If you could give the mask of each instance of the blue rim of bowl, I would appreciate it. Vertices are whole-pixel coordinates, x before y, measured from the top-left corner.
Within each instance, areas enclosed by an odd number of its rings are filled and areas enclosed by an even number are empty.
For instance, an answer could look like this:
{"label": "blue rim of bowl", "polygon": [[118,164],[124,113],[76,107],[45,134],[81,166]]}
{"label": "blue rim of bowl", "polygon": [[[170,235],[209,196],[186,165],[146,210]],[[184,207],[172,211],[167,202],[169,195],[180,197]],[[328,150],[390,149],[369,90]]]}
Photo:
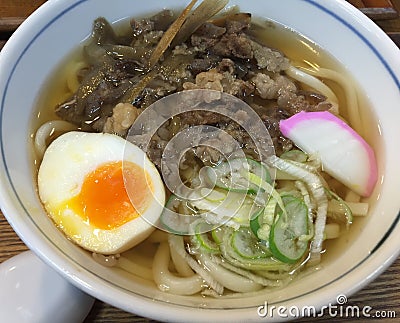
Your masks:
{"label": "blue rim of bowl", "polygon": [[[2,159],[5,166],[7,177],[13,191],[21,206],[32,223],[42,234],[50,244],[57,248],[65,257],[77,265],[80,266],[74,259],[70,258],[68,254],[59,249],[52,242],[30,216],[28,211],[22,201],[12,181],[5,158],[2,131],[2,125],[4,106],[4,102],[6,97],[9,84],[18,65],[22,58],[38,37],[48,28],[61,17],[80,5],[91,0],[79,0],[63,10],[52,19],[41,29],[34,36],[25,47],[16,61],[7,79],[4,94],[3,92],[0,108],[0,138]],[[329,15],[341,23],[364,42],[379,60],[390,75],[400,91],[400,81],[385,59],[371,42],[358,30],[344,19],[329,9],[314,0],[301,0],[315,7]],[[321,286],[318,286],[318,289],[324,288],[336,282],[357,268],[370,258],[384,244],[400,221],[400,210],[394,221],[385,234],[368,255],[357,264],[341,275]],[[152,297],[140,294],[116,284],[108,280],[85,268],[85,270],[101,280],[103,280],[117,288],[138,296],[144,298],[154,301]],[[316,288],[305,293],[282,300],[280,302],[286,302],[301,298],[315,292]],[[248,306],[237,308],[224,308],[224,310],[229,310],[253,308],[255,306]],[[219,307],[208,307],[203,310],[217,310],[222,309]],[[171,302],[174,304],[183,307],[193,308],[192,306]],[[172,304],[168,301],[156,300],[160,302]],[[270,305],[279,303],[277,302]]]}

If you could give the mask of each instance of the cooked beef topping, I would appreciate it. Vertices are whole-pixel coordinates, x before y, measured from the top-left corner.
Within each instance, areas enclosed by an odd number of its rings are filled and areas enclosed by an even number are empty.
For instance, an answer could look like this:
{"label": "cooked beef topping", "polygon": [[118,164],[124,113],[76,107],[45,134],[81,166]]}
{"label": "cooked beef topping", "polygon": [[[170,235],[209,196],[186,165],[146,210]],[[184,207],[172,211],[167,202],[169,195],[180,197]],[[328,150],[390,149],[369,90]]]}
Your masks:
{"label": "cooked beef topping", "polygon": [[[285,74],[285,70],[289,68],[290,63],[283,53],[262,43],[253,36],[252,29],[251,15],[246,13],[232,14],[202,23],[185,42],[167,50],[152,69],[148,69],[149,57],[173,21],[175,16],[171,11],[165,10],[152,17],[130,21],[131,31],[129,35],[119,35],[104,18],[99,18],[94,22],[91,41],[83,47],[86,66],[79,71],[80,87],[71,97],[55,109],[58,116],[81,127],[84,131],[100,131],[116,133],[124,137],[139,113],[158,100],[170,94],[185,90],[196,89],[211,89],[234,95],[249,104],[259,115],[269,131],[278,154],[291,148],[292,143],[281,135],[278,122],[302,110],[309,111],[328,110],[331,106],[321,94],[303,90],[297,83]],[[253,147],[250,136],[244,133],[243,129],[220,115],[206,111],[201,113],[188,113],[179,117],[179,130],[196,125],[212,125],[224,130],[231,135],[251,154]],[[166,124],[164,134],[155,136],[148,152],[150,158],[159,166],[163,148],[167,141],[165,133],[169,129]],[[191,152],[204,162],[214,162],[221,157],[213,150],[203,146]]]}

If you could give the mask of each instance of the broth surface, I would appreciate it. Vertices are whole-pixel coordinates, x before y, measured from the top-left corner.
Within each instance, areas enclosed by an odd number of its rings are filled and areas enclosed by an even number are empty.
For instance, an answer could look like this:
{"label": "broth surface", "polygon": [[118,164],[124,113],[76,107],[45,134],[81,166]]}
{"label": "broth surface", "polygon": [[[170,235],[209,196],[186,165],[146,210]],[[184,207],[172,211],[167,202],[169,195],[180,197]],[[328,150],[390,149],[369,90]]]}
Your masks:
{"label": "broth surface", "polygon": [[[325,51],[316,44],[292,30],[275,22],[256,19],[248,34],[256,37],[259,42],[284,53],[291,61],[307,67],[316,66],[331,69],[351,80],[351,76],[347,75],[345,68]],[[77,70],[77,66],[86,65],[82,46],[78,46],[76,50],[65,57],[49,78],[38,97],[35,113],[32,123],[32,136],[41,125],[50,120],[59,119],[55,112],[55,108],[67,100],[73,93],[67,81],[72,70]],[[377,156],[380,152],[380,144],[379,128],[375,117],[371,112],[367,96],[361,92],[356,83],[352,82],[356,92],[361,112],[361,128],[356,128],[375,149]],[[326,245],[326,251],[323,256],[322,265],[340,254],[351,243],[353,236],[358,234],[364,220],[355,219],[356,224],[335,241],[329,241]],[[126,256],[141,259],[148,267],[157,250],[150,241],[146,241],[131,250],[126,252]],[[346,108],[346,97],[342,86],[333,81],[323,80],[335,93],[339,99],[340,114],[344,119],[349,120],[349,114]],[[126,20],[118,27],[119,33],[126,28]],[[150,255],[146,255],[147,244],[152,245]],[[337,191],[341,193],[346,191],[342,186],[338,186]],[[160,238],[151,236],[150,240]],[[371,205],[373,209],[373,196]],[[41,163],[37,161],[37,166]]]}

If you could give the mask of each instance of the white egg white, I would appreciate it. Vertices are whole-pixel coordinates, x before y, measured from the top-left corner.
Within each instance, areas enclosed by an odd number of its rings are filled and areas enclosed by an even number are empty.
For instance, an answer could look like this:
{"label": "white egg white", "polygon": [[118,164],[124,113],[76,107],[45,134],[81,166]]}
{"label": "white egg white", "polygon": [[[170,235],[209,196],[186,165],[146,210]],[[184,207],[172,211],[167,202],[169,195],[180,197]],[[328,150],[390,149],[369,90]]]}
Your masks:
{"label": "white egg white", "polygon": [[[113,254],[123,252],[138,244],[151,234],[154,229],[152,223],[156,223],[162,211],[165,201],[165,192],[163,183],[157,169],[141,149],[120,137],[115,135],[102,133],[89,133],[73,131],[62,135],[52,142],[46,151],[38,173],[38,188],[40,198],[47,212],[56,224],[69,238],[82,247],[93,252],[105,254]],[[152,198],[142,215],[114,229],[106,230],[97,228],[67,207],[63,207],[66,202],[78,194],[87,175],[106,163],[128,161],[136,164],[145,169],[152,182]]]}

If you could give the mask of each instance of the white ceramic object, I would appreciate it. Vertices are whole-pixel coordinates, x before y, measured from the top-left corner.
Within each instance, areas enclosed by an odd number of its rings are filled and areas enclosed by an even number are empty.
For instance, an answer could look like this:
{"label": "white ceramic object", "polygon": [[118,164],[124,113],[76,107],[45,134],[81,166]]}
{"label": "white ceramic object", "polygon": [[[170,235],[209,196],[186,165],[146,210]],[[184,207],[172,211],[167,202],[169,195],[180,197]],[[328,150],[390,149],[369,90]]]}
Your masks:
{"label": "white ceramic object", "polygon": [[88,314],[94,302],[93,298],[68,282],[49,266],[41,261],[32,251],[26,251],[0,264],[0,302],[1,306],[0,315],[0,322],[17,323],[33,323],[48,322],[59,323],[82,322]]}
{"label": "white ceramic object", "polygon": [[67,53],[89,35],[93,19],[102,16],[113,22],[129,16],[141,16],[166,8],[182,8],[187,1],[179,0],[155,1],[109,0],[55,0],[47,2],[18,29],[0,54],[0,137],[1,147],[0,170],[0,199],[3,212],[17,233],[37,255],[71,282],[88,293],[106,302],[130,312],[160,320],[181,321],[252,321],[274,319],[269,317],[260,318],[257,313],[257,307],[265,302],[272,306],[298,307],[313,306],[317,309],[335,301],[338,295],[350,295],[369,283],[396,259],[400,251],[399,245],[400,225],[398,189],[400,182],[400,172],[398,166],[398,140],[400,133],[400,52],[381,29],[345,1],[281,0],[258,1],[254,0],[231,0],[230,5],[239,4],[242,10],[254,13],[258,16],[269,18],[293,28],[331,53],[353,77],[355,81],[366,95],[367,104],[371,106],[379,123],[372,124],[366,135],[372,140],[377,155],[379,170],[379,183],[371,199],[371,211],[369,216],[356,222],[352,229],[352,237],[348,240],[344,239],[323,263],[321,270],[310,276],[304,278],[279,291],[273,291],[261,299],[215,300],[209,301],[202,298],[173,296],[159,291],[153,286],[111,268],[104,267],[95,262],[88,254],[68,241],[54,226],[44,212],[37,198],[33,169],[28,149],[32,111],[39,91],[46,78]]}

